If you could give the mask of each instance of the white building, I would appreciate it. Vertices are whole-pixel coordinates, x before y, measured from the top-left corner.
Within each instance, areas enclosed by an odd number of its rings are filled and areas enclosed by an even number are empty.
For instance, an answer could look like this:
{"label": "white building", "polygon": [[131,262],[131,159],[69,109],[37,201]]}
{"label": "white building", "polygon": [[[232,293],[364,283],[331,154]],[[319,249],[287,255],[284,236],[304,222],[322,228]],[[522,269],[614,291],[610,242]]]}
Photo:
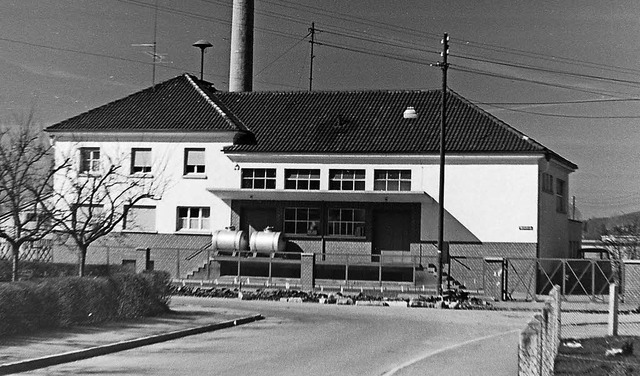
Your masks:
{"label": "white building", "polygon": [[[218,92],[208,83],[185,74],[46,128],[60,154],[74,153],[81,167],[91,168],[93,161],[124,154],[124,166],[133,174],[160,174],[171,183],[160,199],[143,201],[133,210],[136,219],[124,225],[125,235],[97,244],[88,259],[104,263],[106,249],[110,249],[109,263],[131,262],[137,258],[134,248],[151,248],[156,269],[168,269],[177,277],[184,277],[208,262],[197,250],[206,248],[213,232],[230,226],[250,232],[270,227],[286,236],[286,251],[322,254],[323,261],[340,254],[350,254],[362,263],[376,263],[378,254],[388,251],[395,255],[434,255],[438,223],[440,91],[271,92]],[[460,256],[539,257],[575,257],[581,233],[568,217],[569,175],[577,166],[451,91],[448,96],[445,186],[445,240],[451,243],[451,254]],[[418,118],[403,118],[406,107],[414,107]],[[220,265],[208,275],[220,276]],[[66,258],[62,252],[55,257],[60,261]]]}

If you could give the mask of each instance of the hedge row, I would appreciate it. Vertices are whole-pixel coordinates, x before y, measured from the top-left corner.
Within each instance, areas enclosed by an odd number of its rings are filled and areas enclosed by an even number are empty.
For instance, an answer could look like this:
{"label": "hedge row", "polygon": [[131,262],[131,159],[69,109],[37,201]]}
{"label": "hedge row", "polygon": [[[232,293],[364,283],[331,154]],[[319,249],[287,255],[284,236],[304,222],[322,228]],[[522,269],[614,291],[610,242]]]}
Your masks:
{"label": "hedge row", "polygon": [[123,273],[105,277],[69,277],[44,279],[36,282],[24,281],[9,283],[0,283],[0,336],[7,334],[25,333],[39,329],[54,328],[155,315],[167,311],[170,297],[170,275],[165,272],[151,272],[141,274]]}
{"label": "hedge row", "polygon": [[[71,276],[75,276],[79,273],[77,264],[52,263],[47,262],[25,261],[21,260],[19,264],[19,276],[21,280],[30,280],[32,279]],[[119,265],[101,265],[87,264],[85,268],[85,276],[108,276],[109,274],[123,272],[127,270]],[[12,265],[10,259],[0,259],[0,282],[5,281],[11,281]]]}

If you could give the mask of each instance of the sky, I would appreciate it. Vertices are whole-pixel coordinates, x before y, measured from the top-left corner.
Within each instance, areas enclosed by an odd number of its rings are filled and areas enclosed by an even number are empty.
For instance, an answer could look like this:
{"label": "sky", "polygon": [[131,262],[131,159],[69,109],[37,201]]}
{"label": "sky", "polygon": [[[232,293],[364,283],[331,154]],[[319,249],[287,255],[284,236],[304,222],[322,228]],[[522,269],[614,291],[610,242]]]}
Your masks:
{"label": "sky", "polygon": [[[441,39],[445,31],[450,37],[448,84],[449,88],[579,166],[570,179],[570,196],[575,196],[578,218],[585,219],[640,211],[640,41],[640,2],[635,0],[610,2],[590,0],[466,0],[436,1],[414,0],[255,0],[254,69],[253,89],[257,91],[308,90],[310,67],[310,27],[314,22],[313,90],[440,89],[442,70],[430,65],[440,61]],[[45,127],[187,72],[199,76],[201,51],[191,45],[201,38],[214,44],[205,54],[204,77],[222,91],[228,88],[232,0],[0,0],[0,119],[5,122],[33,111],[38,123]],[[156,43],[156,63],[152,57],[154,34]]]}

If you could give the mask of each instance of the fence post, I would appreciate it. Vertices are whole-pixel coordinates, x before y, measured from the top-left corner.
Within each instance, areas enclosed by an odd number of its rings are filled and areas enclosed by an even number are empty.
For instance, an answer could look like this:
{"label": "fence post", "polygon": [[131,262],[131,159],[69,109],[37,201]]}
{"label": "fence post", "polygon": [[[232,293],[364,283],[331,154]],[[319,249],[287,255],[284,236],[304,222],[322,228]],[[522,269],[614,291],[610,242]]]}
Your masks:
{"label": "fence post", "polygon": [[608,324],[608,336],[618,336],[618,295],[617,286],[614,282],[609,285],[609,301]]}
{"label": "fence post", "polygon": [[562,322],[561,317],[561,297],[560,293],[559,286],[555,285],[553,289],[553,293],[552,297],[554,304],[554,318],[556,330],[555,336],[554,334],[556,352],[560,345],[561,337],[562,336],[561,331],[561,326]]}

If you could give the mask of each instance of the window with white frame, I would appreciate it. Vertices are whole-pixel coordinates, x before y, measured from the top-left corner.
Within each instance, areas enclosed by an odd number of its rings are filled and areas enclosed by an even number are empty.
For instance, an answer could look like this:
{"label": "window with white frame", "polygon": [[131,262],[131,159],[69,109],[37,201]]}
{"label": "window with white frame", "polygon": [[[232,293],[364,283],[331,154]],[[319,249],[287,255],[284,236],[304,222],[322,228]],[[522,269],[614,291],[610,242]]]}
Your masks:
{"label": "window with white frame", "polygon": [[542,173],[542,191],[548,193],[552,194],[554,193],[553,186],[553,176],[550,174],[546,173]]}
{"label": "window with white frame", "polygon": [[329,189],[332,190],[354,191],[365,190],[365,170],[360,170],[332,169],[329,173]]}
{"label": "window with white frame", "polygon": [[205,148],[185,148],[184,173],[185,175],[194,174],[201,174],[205,173]]}
{"label": "window with white frame", "polygon": [[320,169],[286,169],[285,172],[285,189],[302,190],[320,190]]}
{"label": "window with white frame", "polygon": [[556,211],[560,213],[567,213],[567,209],[566,188],[566,182],[560,179],[556,179]]}
{"label": "window with white frame", "polygon": [[210,229],[210,208],[206,207],[178,207],[178,222],[177,226],[178,230],[206,230]]}
{"label": "window with white frame", "polygon": [[329,208],[327,214],[327,228],[326,235],[342,236],[365,237],[365,209],[345,208]]}
{"label": "window with white frame", "polygon": [[91,174],[100,172],[100,149],[96,147],[81,147],[80,150],[80,173]]}
{"label": "window with white frame", "polygon": [[374,190],[379,191],[411,191],[411,170],[375,170],[374,175]]}
{"label": "window with white frame", "polygon": [[320,209],[312,207],[293,207],[291,208],[285,208],[284,213],[284,232],[289,234],[312,235],[319,235]]}
{"label": "window with white frame", "polygon": [[245,189],[275,189],[276,183],[276,169],[250,168],[242,168],[242,178],[241,187]]}
{"label": "window with white frame", "polygon": [[133,148],[131,152],[131,174],[140,173],[150,173],[152,169],[151,160],[151,148]]}

